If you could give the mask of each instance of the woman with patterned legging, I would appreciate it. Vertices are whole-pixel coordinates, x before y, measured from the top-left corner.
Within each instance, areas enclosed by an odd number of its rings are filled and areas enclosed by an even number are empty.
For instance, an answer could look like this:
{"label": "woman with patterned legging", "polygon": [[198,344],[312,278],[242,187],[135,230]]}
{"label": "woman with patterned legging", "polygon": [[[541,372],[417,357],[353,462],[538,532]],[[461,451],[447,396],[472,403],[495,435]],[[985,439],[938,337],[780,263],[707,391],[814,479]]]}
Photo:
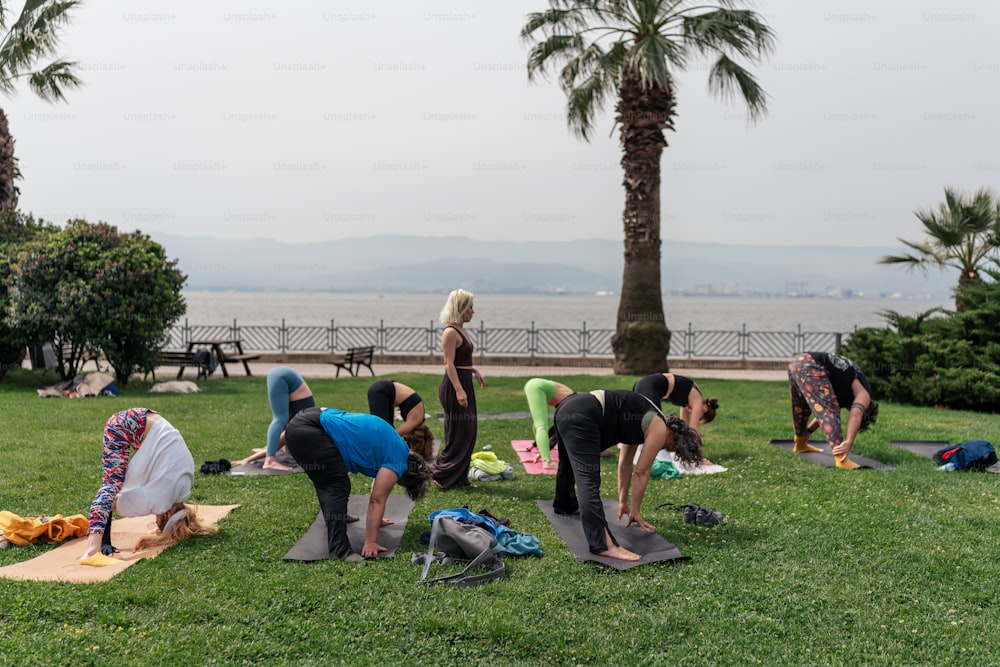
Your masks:
{"label": "woman with patterned legging", "polygon": [[[825,439],[830,443],[837,468],[854,469],[861,467],[848,458],[857,434],[876,422],[878,415],[878,404],[872,398],[870,384],[861,369],[851,360],[836,354],[821,352],[807,352],[796,356],[790,363],[788,369],[795,440],[793,450],[798,453],[821,451],[808,444],[808,435],[821,425]],[[843,435],[840,413],[843,408],[849,408],[846,438]],[[816,418],[809,424],[810,414]]]}
{"label": "woman with patterned legging", "polygon": [[91,506],[86,547],[80,563],[84,565],[105,566],[122,562],[109,556],[118,551],[110,543],[111,511],[127,517],[155,514],[159,537],[142,540],[139,545],[171,543],[198,534],[214,532],[216,528],[203,526],[198,519],[195,508],[184,503],[190,495],[194,474],[194,461],[180,433],[165,419],[154,411],[146,408],[133,408],[116,413],[108,419],[104,430],[102,457],[102,483]]}

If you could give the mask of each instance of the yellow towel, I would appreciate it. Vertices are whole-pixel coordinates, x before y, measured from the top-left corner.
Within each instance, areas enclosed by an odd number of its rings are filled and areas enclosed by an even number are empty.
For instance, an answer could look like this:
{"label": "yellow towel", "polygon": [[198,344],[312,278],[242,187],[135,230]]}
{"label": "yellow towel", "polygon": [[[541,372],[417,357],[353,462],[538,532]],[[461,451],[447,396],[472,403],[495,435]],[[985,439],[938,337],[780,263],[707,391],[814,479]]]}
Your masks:
{"label": "yellow towel", "polygon": [[88,519],[82,515],[43,517],[35,518],[19,516],[8,511],[0,511],[0,533],[13,544],[23,546],[37,541],[58,542],[65,539],[86,536],[88,528]]}

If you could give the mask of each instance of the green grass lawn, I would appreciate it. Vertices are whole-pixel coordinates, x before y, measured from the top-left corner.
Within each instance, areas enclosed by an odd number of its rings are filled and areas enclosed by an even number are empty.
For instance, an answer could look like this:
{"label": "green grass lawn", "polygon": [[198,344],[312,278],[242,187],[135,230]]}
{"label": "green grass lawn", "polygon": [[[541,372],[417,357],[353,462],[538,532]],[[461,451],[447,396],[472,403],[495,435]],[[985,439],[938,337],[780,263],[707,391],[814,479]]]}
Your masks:
{"label": "green grass lawn", "polygon": [[[431,489],[411,515],[396,558],[353,565],[336,561],[285,563],[281,559],[319,512],[313,488],[306,475],[235,477],[196,474],[193,499],[204,504],[239,504],[216,535],[192,539],[131,567],[107,583],[87,585],[0,580],[0,663],[50,665],[340,664],[357,665],[740,665],[999,664],[1000,589],[995,578],[1000,553],[1000,475],[937,472],[933,462],[887,444],[896,439],[1000,441],[1000,416],[882,404],[879,424],[860,436],[854,452],[895,465],[895,471],[842,471],[813,465],[767,442],[792,436],[787,385],[782,382],[707,380],[698,384],[721,402],[719,417],[704,429],[707,454],[729,472],[650,482],[642,514],[692,560],[672,565],[646,565],[618,573],[573,558],[533,502],[553,495],[554,477],[524,475],[509,441],[532,438],[529,419],[482,420],[477,448],[490,443],[499,456],[515,464],[516,480],[445,492]],[[39,399],[34,390],[56,379],[20,371],[0,383],[0,508],[25,516],[86,513],[100,482],[101,432],[109,415],[133,405],[157,409],[181,431],[197,462],[240,458],[262,444],[270,417],[263,378],[212,379],[195,395],[149,394],[149,384],[137,382],[116,398]],[[465,505],[511,519],[513,528],[539,536],[544,558],[507,558],[508,578],[469,589],[417,587],[420,568],[409,563],[432,510]],[[366,390],[373,378],[309,379],[318,403],[366,413]],[[477,395],[480,413],[527,411],[521,389],[526,378],[492,377]],[[683,523],[679,512],[652,509],[664,502],[703,504],[726,514],[724,525],[707,529]],[[571,376],[552,377],[578,390],[630,387],[634,378]],[[438,376],[399,373],[393,378],[416,388],[436,413]],[[26,560],[54,547],[36,545],[0,550],[0,566]],[[616,497],[615,458],[604,460],[604,496]],[[357,476],[353,492],[366,493],[371,481]],[[441,422],[430,422],[440,438]]]}

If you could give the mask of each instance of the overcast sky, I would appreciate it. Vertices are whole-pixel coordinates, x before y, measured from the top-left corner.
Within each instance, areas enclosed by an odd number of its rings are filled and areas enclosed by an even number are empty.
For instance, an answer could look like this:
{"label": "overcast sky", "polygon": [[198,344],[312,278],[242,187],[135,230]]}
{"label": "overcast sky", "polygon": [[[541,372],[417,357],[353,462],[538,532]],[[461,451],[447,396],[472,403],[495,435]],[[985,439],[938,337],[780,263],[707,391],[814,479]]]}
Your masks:
{"label": "overcast sky", "polygon": [[[89,0],[66,29],[61,53],[79,64],[85,88],[70,92],[68,104],[46,105],[26,88],[4,100],[22,171],[20,208],[57,223],[77,216],[151,233],[305,241],[388,234],[456,235],[488,240],[621,238],[620,149],[609,106],[589,144],[576,140],[565,124],[565,97],[554,81],[528,84],[525,67],[527,48],[517,37],[528,13],[548,7],[546,0],[416,1]],[[939,204],[945,184],[964,189],[1000,185],[1000,48],[995,37],[1000,20],[1000,4],[992,0],[844,0],[836,3],[760,0],[754,5],[778,35],[777,51],[754,71],[771,97],[769,118],[748,128],[743,106],[718,100],[707,92],[707,62],[678,75],[678,118],[662,161],[663,238],[683,241],[893,247],[897,237],[922,238],[913,209]]]}

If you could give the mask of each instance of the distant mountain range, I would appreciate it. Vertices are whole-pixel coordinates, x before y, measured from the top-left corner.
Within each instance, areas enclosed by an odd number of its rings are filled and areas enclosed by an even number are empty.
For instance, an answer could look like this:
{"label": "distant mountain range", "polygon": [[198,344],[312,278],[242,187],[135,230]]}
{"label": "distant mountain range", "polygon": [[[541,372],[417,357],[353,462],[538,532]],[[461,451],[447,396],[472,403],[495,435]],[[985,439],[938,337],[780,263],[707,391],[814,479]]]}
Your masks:
{"label": "distant mountain range", "polygon": [[[505,241],[480,241],[462,237],[377,236],[308,243],[287,243],[263,239],[237,240],[152,234],[188,276],[187,290],[324,291],[403,293],[444,293],[459,285],[480,293],[520,294],[620,292],[623,250],[621,241],[598,239],[536,243]],[[871,248],[754,246],[663,241],[662,282],[664,292],[700,294],[784,294],[947,295],[956,277],[946,272],[909,273],[901,268],[876,264],[881,255],[899,252],[900,248]]]}

